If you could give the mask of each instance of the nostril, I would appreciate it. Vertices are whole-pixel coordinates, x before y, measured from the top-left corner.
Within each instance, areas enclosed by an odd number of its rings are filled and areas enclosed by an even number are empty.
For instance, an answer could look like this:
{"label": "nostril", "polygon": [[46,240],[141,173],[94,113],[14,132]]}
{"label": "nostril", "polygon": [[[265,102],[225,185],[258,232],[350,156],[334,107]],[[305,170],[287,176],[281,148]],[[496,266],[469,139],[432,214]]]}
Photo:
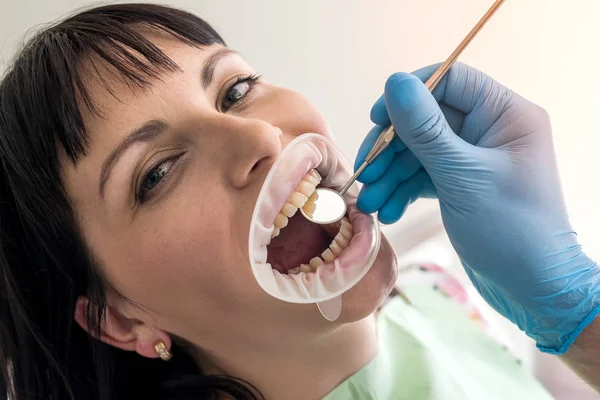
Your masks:
{"label": "nostril", "polygon": [[254,164],[250,172],[253,172],[262,165],[266,161],[270,158],[268,157],[263,157]]}
{"label": "nostril", "polygon": [[[260,180],[265,177],[270,167],[270,160],[274,159],[270,157],[264,157],[257,160],[255,158],[252,160],[243,160],[247,162],[243,165],[233,167],[231,178],[231,182],[234,187],[239,189],[247,186],[247,185]],[[264,172],[259,172],[264,169]]]}

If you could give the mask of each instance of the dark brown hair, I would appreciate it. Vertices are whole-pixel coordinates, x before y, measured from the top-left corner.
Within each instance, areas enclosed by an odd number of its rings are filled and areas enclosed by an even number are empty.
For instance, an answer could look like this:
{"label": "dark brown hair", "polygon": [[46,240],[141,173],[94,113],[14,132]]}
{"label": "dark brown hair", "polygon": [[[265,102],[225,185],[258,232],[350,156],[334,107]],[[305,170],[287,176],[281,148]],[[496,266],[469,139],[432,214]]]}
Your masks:
{"label": "dark brown hair", "polygon": [[79,13],[40,32],[27,43],[8,70],[0,85],[0,371],[0,400],[9,393],[12,400],[51,399],[55,400],[74,399],[110,400],[121,399],[198,399],[222,397],[256,398],[250,385],[231,377],[204,375],[189,354],[177,344],[173,345],[174,358],[167,363],[114,348],[92,338],[75,323],[73,317],[77,298],[85,294],[90,300],[87,323],[98,333],[106,305],[106,286],[98,266],[84,244],[61,178],[58,152],[60,146],[75,165],[86,152],[88,141],[80,107],[98,112],[82,81],[80,67],[82,58],[92,56],[111,64],[126,83],[134,87],[146,87],[163,74],[180,70],[175,63],[139,32],[141,27],[163,31],[190,45],[197,47],[224,43],[220,36],[202,19],[181,10],[150,4],[122,4],[100,7]]}

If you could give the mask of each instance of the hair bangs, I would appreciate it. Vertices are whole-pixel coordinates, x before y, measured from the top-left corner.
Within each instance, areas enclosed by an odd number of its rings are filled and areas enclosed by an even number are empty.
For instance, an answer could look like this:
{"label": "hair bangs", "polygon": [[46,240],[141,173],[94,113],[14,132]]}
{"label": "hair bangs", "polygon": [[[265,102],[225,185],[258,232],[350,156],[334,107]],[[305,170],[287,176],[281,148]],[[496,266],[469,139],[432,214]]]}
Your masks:
{"label": "hair bangs", "polygon": [[[85,106],[91,113],[100,114],[86,87],[85,78],[97,79],[112,95],[110,86],[96,64],[98,61],[110,67],[110,71],[116,73],[123,82],[134,88],[145,88],[164,74],[179,71],[179,66],[151,41],[144,33],[153,31],[167,34],[191,46],[199,47],[215,44],[225,44],[221,37],[207,24],[195,16],[186,12],[155,5],[145,5],[143,9],[133,4],[97,8],[80,14],[51,27],[33,38],[23,51],[12,71],[18,82],[30,82],[30,87],[21,90],[23,115],[35,115],[34,121],[45,121],[47,127],[31,126],[31,130],[51,132],[74,164],[86,152],[88,140],[80,106]],[[84,60],[89,62],[91,69],[83,68]]]}

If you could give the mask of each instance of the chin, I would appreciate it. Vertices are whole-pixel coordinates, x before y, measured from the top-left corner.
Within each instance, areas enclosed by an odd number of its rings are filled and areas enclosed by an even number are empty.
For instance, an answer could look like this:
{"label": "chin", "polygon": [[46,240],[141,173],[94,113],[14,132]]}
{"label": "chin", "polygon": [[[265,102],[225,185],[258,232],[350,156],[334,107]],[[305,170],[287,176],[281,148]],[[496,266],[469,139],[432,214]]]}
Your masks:
{"label": "chin", "polygon": [[357,321],[365,318],[374,313],[390,293],[395,284],[398,272],[396,257],[387,239],[382,235],[381,245],[376,259],[369,271],[360,282],[347,292],[342,295],[342,312],[337,322],[346,323]]}

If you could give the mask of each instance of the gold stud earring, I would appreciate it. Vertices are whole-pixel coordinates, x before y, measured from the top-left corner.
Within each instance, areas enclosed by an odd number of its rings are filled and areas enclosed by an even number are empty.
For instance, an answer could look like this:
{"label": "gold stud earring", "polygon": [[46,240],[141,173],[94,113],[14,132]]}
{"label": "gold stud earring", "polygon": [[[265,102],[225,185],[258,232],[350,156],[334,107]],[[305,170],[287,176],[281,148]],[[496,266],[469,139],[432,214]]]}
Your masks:
{"label": "gold stud earring", "polygon": [[158,341],[154,343],[154,346],[155,350],[159,356],[163,361],[168,361],[172,358],[172,354],[167,348],[165,344],[162,340],[158,340]]}

